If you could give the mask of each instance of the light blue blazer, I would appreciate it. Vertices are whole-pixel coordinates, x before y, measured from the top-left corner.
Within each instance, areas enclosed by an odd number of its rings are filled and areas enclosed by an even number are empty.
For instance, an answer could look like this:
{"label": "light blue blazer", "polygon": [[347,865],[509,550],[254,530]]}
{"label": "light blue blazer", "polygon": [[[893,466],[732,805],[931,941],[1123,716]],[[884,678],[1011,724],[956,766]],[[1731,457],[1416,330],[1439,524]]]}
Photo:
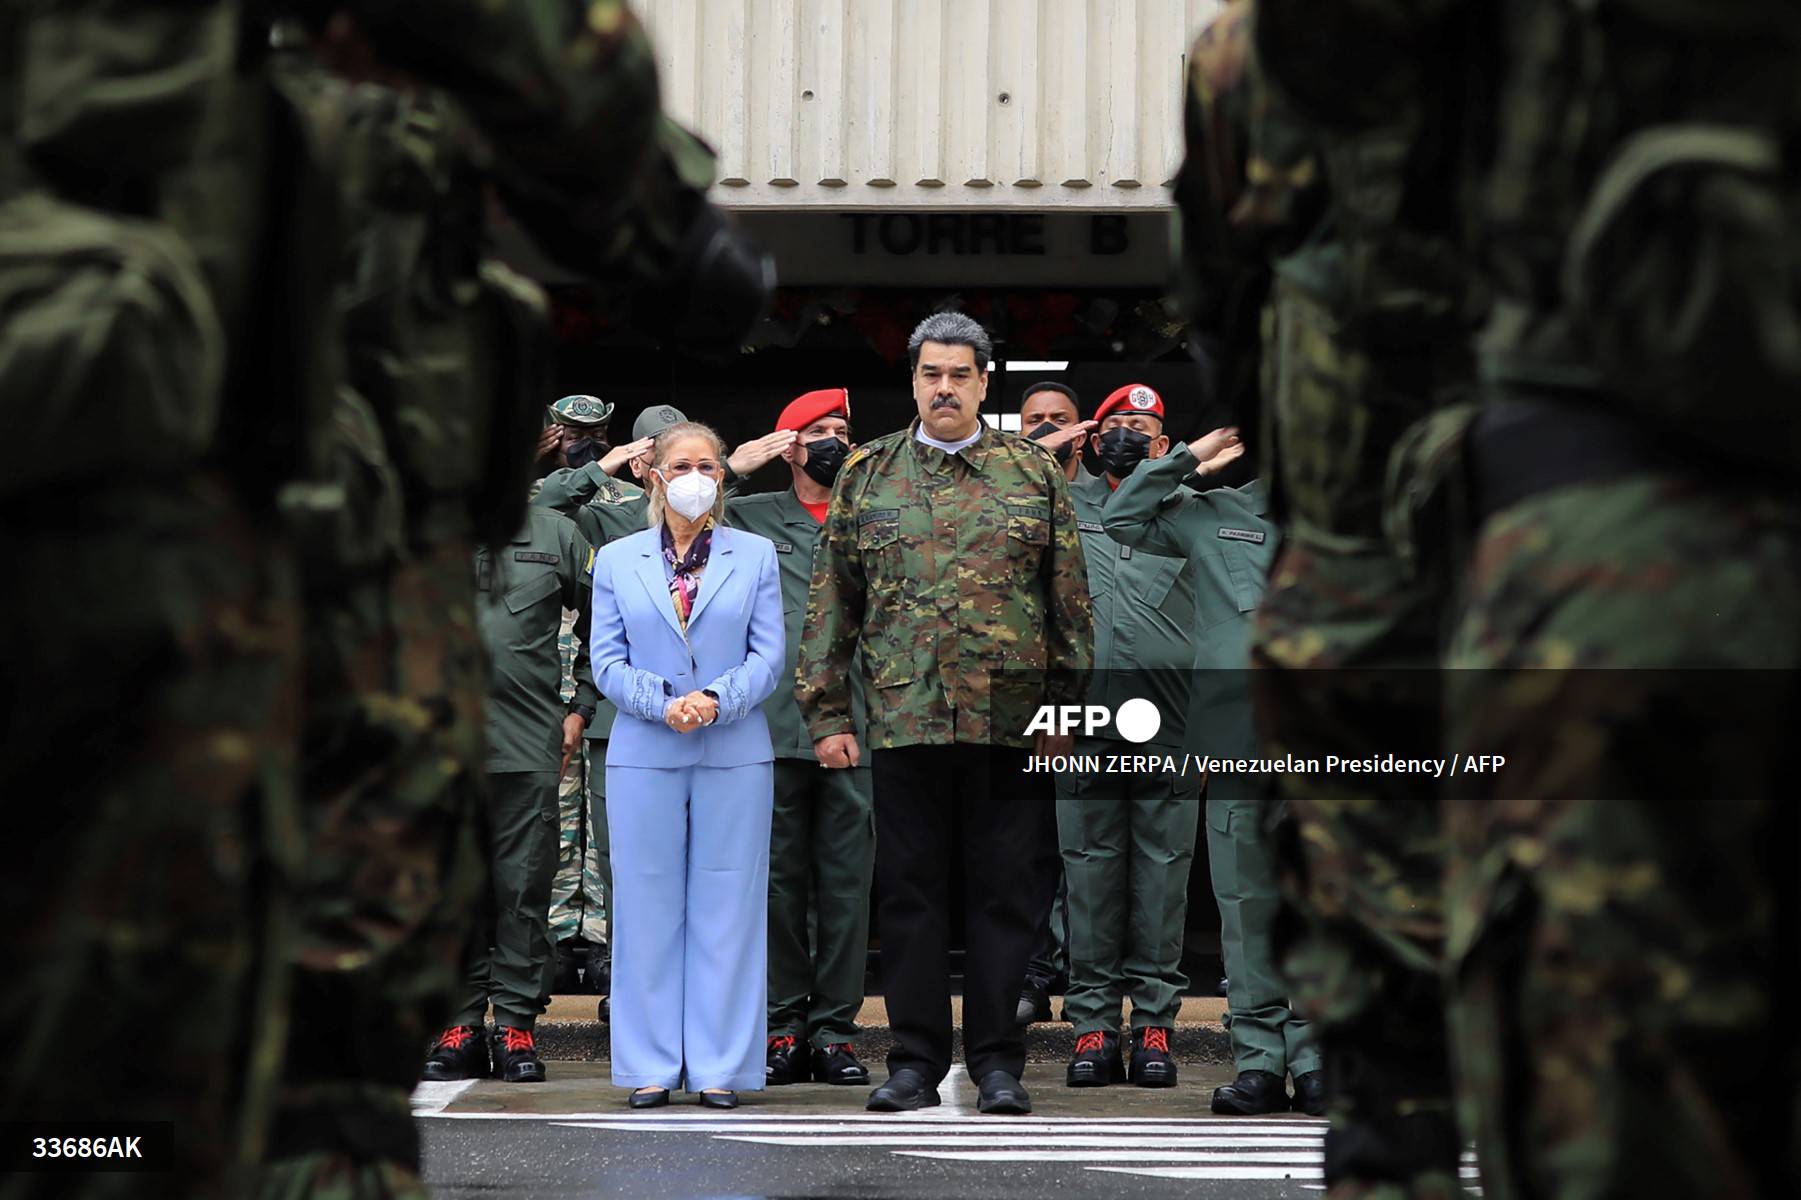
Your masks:
{"label": "light blue blazer", "polygon": [[[608,765],[640,767],[731,767],[774,760],[761,702],[773,693],[785,660],[783,610],[774,545],[769,539],[739,530],[716,527],[699,593],[684,636],[670,597],[659,527],[613,541],[596,554],[593,570],[593,610],[589,649],[596,686],[619,710],[607,744]],[[663,723],[671,702],[697,690],[712,690],[720,699],[715,723],[684,735]]]}

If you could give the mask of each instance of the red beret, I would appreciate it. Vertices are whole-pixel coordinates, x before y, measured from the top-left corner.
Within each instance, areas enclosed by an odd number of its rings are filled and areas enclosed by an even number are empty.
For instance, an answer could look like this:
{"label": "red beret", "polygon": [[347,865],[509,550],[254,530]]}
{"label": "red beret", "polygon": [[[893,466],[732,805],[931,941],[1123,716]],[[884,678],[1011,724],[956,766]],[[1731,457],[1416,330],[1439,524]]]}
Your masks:
{"label": "red beret", "polygon": [[848,390],[843,388],[831,388],[808,392],[796,398],[783,409],[776,424],[776,429],[799,431],[822,417],[837,414],[849,419],[849,407]]}
{"label": "red beret", "polygon": [[1111,393],[1096,410],[1093,420],[1100,422],[1115,411],[1137,412],[1155,416],[1161,420],[1166,416],[1161,396],[1147,385],[1133,383],[1123,386]]}

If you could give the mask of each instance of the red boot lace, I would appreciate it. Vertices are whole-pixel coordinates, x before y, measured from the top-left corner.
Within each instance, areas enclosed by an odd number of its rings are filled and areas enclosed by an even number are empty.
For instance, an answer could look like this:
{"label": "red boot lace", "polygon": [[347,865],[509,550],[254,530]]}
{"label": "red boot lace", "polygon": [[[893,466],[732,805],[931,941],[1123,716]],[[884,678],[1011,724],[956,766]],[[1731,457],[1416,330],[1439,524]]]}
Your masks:
{"label": "red boot lace", "polygon": [[535,1051],[534,1035],[532,1031],[510,1027],[502,1027],[500,1031],[504,1048],[508,1053],[516,1053],[526,1051]]}
{"label": "red boot lace", "polygon": [[1081,1035],[1076,1042],[1075,1051],[1078,1055],[1091,1052],[1102,1052],[1105,1048],[1105,1034],[1097,1031]]}
{"label": "red boot lace", "polygon": [[768,1039],[768,1051],[773,1051],[791,1048],[796,1044],[797,1038],[792,1035],[775,1036]]}
{"label": "red boot lace", "polygon": [[475,1030],[469,1026],[454,1026],[446,1029],[439,1035],[438,1044],[453,1050],[460,1050],[475,1036]]}
{"label": "red boot lace", "polygon": [[1147,1050],[1154,1050],[1165,1054],[1169,1054],[1169,1031],[1162,1027],[1145,1027],[1143,1034],[1143,1048]]}

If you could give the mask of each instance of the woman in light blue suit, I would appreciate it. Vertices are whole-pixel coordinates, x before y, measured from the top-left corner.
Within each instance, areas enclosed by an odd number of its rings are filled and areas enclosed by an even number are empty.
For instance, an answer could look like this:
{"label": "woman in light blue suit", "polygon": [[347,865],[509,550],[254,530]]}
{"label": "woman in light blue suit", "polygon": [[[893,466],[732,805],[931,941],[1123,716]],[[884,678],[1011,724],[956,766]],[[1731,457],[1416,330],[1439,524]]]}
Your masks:
{"label": "woman in light blue suit", "polygon": [[774,547],[768,539],[722,526],[724,445],[707,426],[684,422],[659,434],[649,475],[651,528],[606,545],[595,557],[590,655],[597,686],[618,708],[606,755],[607,814],[614,869],[611,1019],[612,1080],[633,1090],[632,1108],[660,1106],[683,1084],[710,1107],[735,1108],[739,1091],[764,1087],[767,875],[773,791],[773,750],[760,704],[776,688],[784,660],[783,612]]}

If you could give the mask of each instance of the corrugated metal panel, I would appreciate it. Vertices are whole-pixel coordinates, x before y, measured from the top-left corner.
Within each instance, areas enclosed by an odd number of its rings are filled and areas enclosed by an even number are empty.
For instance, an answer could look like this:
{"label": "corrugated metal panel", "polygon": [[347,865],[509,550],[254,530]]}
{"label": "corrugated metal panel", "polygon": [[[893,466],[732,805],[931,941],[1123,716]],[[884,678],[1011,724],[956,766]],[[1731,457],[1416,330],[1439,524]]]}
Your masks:
{"label": "corrugated metal panel", "polygon": [[666,108],[712,143],[721,155],[716,201],[741,208],[1047,208],[1104,210],[1163,206],[1181,155],[1181,94],[1186,51],[1201,23],[1220,7],[1220,0],[638,0],[638,10],[655,39]]}

